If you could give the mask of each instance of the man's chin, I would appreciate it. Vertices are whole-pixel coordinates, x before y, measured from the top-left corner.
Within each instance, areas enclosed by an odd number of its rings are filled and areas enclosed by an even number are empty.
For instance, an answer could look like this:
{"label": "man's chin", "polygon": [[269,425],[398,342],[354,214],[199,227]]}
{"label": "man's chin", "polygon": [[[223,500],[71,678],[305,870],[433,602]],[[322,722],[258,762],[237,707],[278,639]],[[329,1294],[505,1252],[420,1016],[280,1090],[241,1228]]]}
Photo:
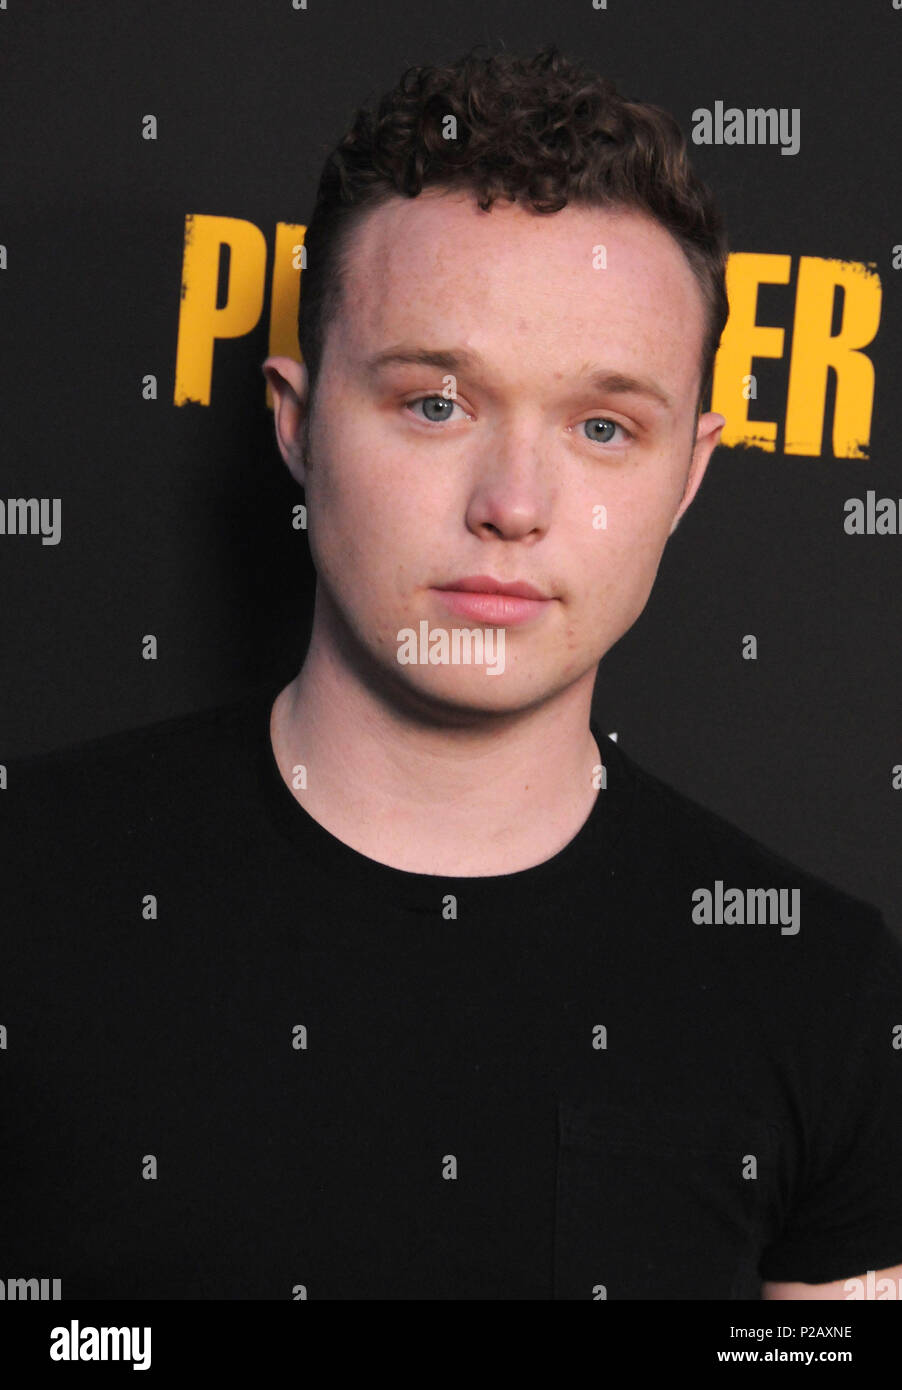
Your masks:
{"label": "man's chin", "polygon": [[495,677],[477,669],[452,668],[441,672],[434,670],[413,677],[407,667],[396,685],[400,703],[413,717],[438,726],[453,727],[467,727],[524,713],[542,704],[554,692],[532,679],[525,681],[522,676],[502,674]]}

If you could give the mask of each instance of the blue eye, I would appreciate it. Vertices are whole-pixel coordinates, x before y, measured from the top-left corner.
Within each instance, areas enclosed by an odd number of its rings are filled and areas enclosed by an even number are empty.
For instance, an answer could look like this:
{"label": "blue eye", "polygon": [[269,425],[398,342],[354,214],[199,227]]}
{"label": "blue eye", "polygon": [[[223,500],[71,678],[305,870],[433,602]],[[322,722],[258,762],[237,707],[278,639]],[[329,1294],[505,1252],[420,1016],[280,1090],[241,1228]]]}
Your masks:
{"label": "blue eye", "polygon": [[438,394],[420,397],[406,403],[408,409],[416,405],[428,403],[439,408],[440,413],[434,416],[426,415],[425,418],[431,423],[441,423],[450,418],[452,411],[457,402]]}
{"label": "blue eye", "polygon": [[[627,438],[632,437],[628,431],[619,423],[604,417],[594,417],[584,422],[585,427],[593,427],[599,425],[606,429],[620,429]],[[597,433],[590,433],[587,428],[587,437],[594,442],[605,443],[610,442],[611,437],[609,433],[605,438],[600,438]]]}

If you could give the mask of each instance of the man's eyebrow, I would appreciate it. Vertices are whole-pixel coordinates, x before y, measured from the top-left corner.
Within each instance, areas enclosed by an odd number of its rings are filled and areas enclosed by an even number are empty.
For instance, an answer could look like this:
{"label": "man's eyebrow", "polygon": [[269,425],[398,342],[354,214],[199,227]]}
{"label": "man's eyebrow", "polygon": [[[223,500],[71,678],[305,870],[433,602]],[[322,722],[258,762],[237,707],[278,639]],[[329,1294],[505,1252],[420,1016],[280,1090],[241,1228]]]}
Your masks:
{"label": "man's eyebrow", "polygon": [[[474,372],[486,366],[480,354],[468,349],[430,349],[413,345],[400,344],[364,360],[364,370],[372,376],[385,366],[409,364],[431,366],[453,373],[464,371]],[[593,369],[586,366],[577,378],[593,389],[613,394],[645,396],[669,411],[673,408],[673,400],[654,379],[635,376],[618,370],[601,368]]]}
{"label": "man's eyebrow", "polygon": [[672,399],[654,379],[638,377],[615,370],[599,369],[589,373],[586,377],[587,384],[600,391],[615,394],[644,396],[655,401],[666,410],[672,409],[673,403]]}
{"label": "man's eyebrow", "polygon": [[429,349],[417,346],[400,344],[377,354],[365,360],[364,367],[368,374],[375,374],[384,366],[396,364],[408,364],[434,366],[452,371],[465,370],[473,371],[486,365],[479,354],[467,349]]}

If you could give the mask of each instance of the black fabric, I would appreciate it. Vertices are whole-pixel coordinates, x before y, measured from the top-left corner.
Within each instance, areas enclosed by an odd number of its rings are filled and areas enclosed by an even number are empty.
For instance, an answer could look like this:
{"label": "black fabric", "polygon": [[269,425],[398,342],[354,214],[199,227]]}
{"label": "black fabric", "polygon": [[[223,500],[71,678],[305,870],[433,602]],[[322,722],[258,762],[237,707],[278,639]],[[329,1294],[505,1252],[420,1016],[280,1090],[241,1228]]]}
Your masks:
{"label": "black fabric", "polygon": [[[3,1275],[61,1277],[63,1298],[612,1299],[757,1299],[762,1279],[828,1282],[902,1262],[902,1054],[892,1043],[902,1016],[902,949],[876,909],[811,877],[645,772],[592,723],[609,776],[584,827],[559,855],[522,873],[462,879],[400,872],[353,851],[313,820],[282,781],[267,733],[275,689],[265,688],[236,703],[10,765],[2,809],[0,1023],[4,1024],[1,1195]],[[719,880],[728,887],[800,888],[800,927],[694,923],[692,893]]]}

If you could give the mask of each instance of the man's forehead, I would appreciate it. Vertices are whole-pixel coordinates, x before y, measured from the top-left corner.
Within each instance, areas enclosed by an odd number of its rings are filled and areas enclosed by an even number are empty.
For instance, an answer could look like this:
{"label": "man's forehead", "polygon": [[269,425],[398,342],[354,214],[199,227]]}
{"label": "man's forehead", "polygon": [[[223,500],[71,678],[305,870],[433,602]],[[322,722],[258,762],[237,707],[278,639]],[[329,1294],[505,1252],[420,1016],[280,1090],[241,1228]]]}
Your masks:
{"label": "man's forehead", "polygon": [[616,366],[629,369],[652,358],[677,389],[696,367],[688,343],[700,342],[705,317],[700,288],[678,244],[663,227],[641,211],[569,205],[557,214],[539,214],[499,199],[488,213],[481,211],[471,193],[429,190],[415,199],[393,198],[367,215],[353,233],[344,281],[345,349],[358,359],[369,359],[389,342],[472,343],[498,332],[536,350],[539,343],[578,350],[575,338],[584,334],[582,361],[595,342],[609,342],[618,355]]}
{"label": "man's forehead", "polygon": [[352,233],[347,270],[357,289],[384,288],[385,272],[396,267],[401,274],[439,274],[448,279],[455,275],[488,280],[488,272],[514,267],[522,281],[542,289],[550,276],[557,281],[568,275],[583,283],[606,272],[611,280],[627,274],[666,279],[676,292],[694,283],[694,276],[677,242],[661,224],[642,210],[620,207],[589,207],[572,203],[554,214],[536,213],[518,203],[497,199],[489,211],[480,210],[473,193],[428,189],[414,199],[395,195],[366,214]]}

